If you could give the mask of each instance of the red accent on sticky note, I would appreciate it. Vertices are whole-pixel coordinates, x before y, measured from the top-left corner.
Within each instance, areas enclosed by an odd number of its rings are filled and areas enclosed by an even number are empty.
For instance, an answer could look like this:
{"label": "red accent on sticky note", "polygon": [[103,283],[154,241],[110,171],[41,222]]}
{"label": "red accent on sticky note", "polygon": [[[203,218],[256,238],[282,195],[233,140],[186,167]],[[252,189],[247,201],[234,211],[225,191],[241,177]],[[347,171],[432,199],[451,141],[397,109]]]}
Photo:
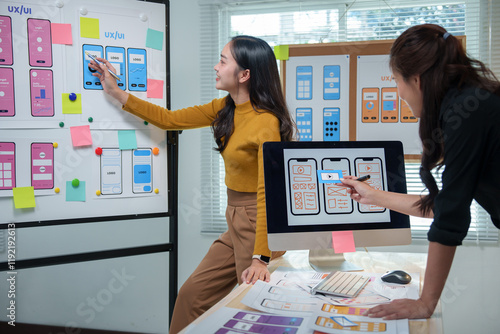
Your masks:
{"label": "red accent on sticky note", "polygon": [[52,43],[55,44],[61,44],[72,45],[72,31],[71,24],[53,23],[51,23]]}
{"label": "red accent on sticky note", "polygon": [[335,253],[340,253],[355,252],[355,245],[352,231],[339,231],[337,232],[332,232],[332,246],[334,250]]}
{"label": "red accent on sticky note", "polygon": [[92,138],[89,125],[85,125],[83,126],[76,126],[70,127],[71,134],[73,146],[75,147],[84,146],[88,146],[92,145]]}
{"label": "red accent on sticky note", "polygon": [[147,79],[147,97],[150,98],[154,98],[163,99],[163,90],[164,82],[163,80]]}

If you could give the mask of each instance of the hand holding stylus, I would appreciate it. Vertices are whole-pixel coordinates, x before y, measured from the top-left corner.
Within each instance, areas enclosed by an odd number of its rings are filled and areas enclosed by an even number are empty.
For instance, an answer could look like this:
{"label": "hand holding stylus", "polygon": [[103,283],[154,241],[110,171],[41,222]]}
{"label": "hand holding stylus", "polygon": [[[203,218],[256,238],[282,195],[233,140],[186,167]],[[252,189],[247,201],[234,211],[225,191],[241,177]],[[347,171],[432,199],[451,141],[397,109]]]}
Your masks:
{"label": "hand holding stylus", "polygon": [[362,204],[374,204],[375,195],[377,190],[373,188],[364,182],[370,179],[370,175],[366,175],[359,178],[357,178],[354,176],[345,176],[342,180],[341,178],[342,185],[348,187],[347,191],[350,195],[351,199],[352,199]]}

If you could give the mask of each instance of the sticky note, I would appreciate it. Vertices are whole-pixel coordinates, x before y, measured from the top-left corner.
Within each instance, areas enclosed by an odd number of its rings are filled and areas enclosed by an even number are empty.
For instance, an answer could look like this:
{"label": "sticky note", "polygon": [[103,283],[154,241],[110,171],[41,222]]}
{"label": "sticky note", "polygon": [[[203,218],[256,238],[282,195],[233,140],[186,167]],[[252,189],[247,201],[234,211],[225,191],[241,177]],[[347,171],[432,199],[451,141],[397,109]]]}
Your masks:
{"label": "sticky note", "polygon": [[164,87],[163,85],[164,81],[162,80],[147,79],[147,97],[150,98],[154,98],[163,99],[163,93]]}
{"label": "sticky note", "polygon": [[137,142],[136,137],[135,130],[119,130],[118,132],[118,136],[119,148],[122,150],[133,149],[137,149]]}
{"label": "sticky note", "polygon": [[99,31],[99,19],[83,17],[80,17],[80,36],[84,38],[91,38],[98,39],[100,38]]}
{"label": "sticky note", "polygon": [[73,145],[75,147],[85,146],[89,146],[92,145],[92,137],[90,131],[90,127],[89,125],[85,125],[83,126],[76,126],[70,127],[71,136]]}
{"label": "sticky note", "polygon": [[146,47],[152,48],[153,49],[162,50],[163,42],[163,32],[161,31],[150,29],[148,28],[147,32],[146,41]]}
{"label": "sticky note", "polygon": [[70,93],[62,93],[62,113],[65,114],[82,114],[82,103],[81,94],[76,94],[77,98],[73,101],[69,98]]}
{"label": "sticky note", "polygon": [[274,50],[275,56],[277,60],[288,60],[289,58],[289,46],[287,45],[276,45],[275,47],[274,45]]}
{"label": "sticky note", "polygon": [[53,23],[51,23],[52,44],[63,44],[72,45],[72,33],[71,24]]}
{"label": "sticky note", "polygon": [[352,231],[338,231],[336,232],[332,232],[332,246],[334,250],[335,253],[340,253],[355,252],[355,245]]}
{"label": "sticky note", "polygon": [[72,181],[66,181],[66,201],[70,202],[71,201],[76,201],[85,202],[86,200],[86,194],[85,190],[86,186],[86,182],[84,181],[80,181],[78,186],[76,187],[72,186]]}
{"label": "sticky note", "polygon": [[32,208],[36,207],[34,192],[34,187],[30,186],[32,187],[21,187],[13,188],[13,192],[14,204],[16,209],[28,208]]}

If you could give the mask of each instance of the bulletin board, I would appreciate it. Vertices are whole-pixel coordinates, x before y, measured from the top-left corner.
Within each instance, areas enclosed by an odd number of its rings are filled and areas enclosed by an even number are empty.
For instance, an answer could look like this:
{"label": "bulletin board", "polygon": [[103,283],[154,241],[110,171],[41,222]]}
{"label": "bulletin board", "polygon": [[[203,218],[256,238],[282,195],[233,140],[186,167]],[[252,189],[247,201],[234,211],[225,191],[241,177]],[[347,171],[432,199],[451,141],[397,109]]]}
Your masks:
{"label": "bulletin board", "polygon": [[[399,98],[396,86],[389,68],[389,53],[394,40],[385,40],[381,41],[368,41],[279,46],[277,55],[281,62],[281,72],[287,103],[297,125],[301,141],[345,141],[398,140],[403,143],[405,158],[411,160],[419,160],[422,151],[421,142],[418,134],[419,120],[413,116],[407,104]],[[456,36],[462,42],[465,48],[465,36]]]}
{"label": "bulletin board", "polygon": [[167,133],[122,110],[122,106],[104,93],[98,79],[93,76],[88,66],[90,59],[87,54],[108,59],[117,70],[119,88],[164,108],[167,104],[166,87],[168,53],[165,32],[165,5],[133,0],[115,0],[45,1],[25,0],[21,1],[2,1],[0,8],[0,213],[0,224],[75,219],[91,219],[116,216],[166,215],[169,210],[167,171]]}

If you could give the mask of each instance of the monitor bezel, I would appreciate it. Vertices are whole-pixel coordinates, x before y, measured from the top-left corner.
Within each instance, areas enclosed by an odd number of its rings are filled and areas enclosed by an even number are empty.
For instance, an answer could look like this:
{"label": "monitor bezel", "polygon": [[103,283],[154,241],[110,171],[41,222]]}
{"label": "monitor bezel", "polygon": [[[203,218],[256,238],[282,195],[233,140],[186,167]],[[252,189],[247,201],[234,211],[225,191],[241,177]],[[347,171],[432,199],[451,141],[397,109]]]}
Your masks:
{"label": "monitor bezel", "polygon": [[410,229],[409,216],[390,210],[390,222],[368,222],[362,223],[332,224],[288,226],[285,167],[284,160],[284,149],[298,149],[305,150],[309,149],[364,148],[380,148],[384,149],[387,173],[387,181],[388,191],[400,193],[407,193],[403,148],[401,141],[357,141],[321,142],[309,141],[311,142],[267,142],[263,144],[264,177],[265,183],[267,226],[268,234],[275,234],[309,232],[350,231],[402,229]]}

